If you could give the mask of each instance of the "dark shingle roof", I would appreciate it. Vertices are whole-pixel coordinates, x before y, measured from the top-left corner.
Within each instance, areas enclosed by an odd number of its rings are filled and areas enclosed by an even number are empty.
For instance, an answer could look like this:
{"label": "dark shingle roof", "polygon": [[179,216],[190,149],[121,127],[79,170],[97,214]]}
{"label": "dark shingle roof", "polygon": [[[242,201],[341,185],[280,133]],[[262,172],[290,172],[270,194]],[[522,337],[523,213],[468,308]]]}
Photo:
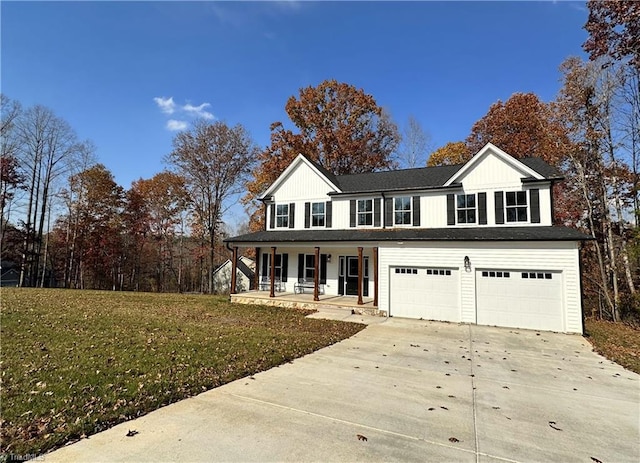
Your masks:
{"label": "dark shingle roof", "polygon": [[563,178],[563,175],[554,167],[545,162],[542,158],[538,157],[526,157],[518,160],[541,175],[547,179],[554,180],[558,180]]}
{"label": "dark shingle roof", "polygon": [[[305,158],[315,165],[314,166],[344,193],[395,191],[438,188],[443,186],[445,182],[464,166],[464,164],[385,171],[344,175],[335,175],[309,158]],[[534,170],[548,180],[558,180],[563,178],[562,174],[554,167],[548,164],[539,157],[526,157],[518,160],[528,167]]]}
{"label": "dark shingle roof", "polygon": [[420,228],[372,229],[353,229],[341,230],[323,229],[283,231],[261,231],[226,239],[225,241],[238,244],[243,243],[267,243],[349,241],[354,242],[379,241],[574,241],[589,240],[593,238],[573,228],[554,226],[522,226],[520,227],[460,227],[424,229]]}
{"label": "dark shingle roof", "polygon": [[337,176],[336,179],[341,190],[345,193],[383,191],[393,191],[409,189],[441,187],[444,183],[460,169],[462,165],[456,165],[452,166],[445,166],[405,169],[401,170],[345,175]]}

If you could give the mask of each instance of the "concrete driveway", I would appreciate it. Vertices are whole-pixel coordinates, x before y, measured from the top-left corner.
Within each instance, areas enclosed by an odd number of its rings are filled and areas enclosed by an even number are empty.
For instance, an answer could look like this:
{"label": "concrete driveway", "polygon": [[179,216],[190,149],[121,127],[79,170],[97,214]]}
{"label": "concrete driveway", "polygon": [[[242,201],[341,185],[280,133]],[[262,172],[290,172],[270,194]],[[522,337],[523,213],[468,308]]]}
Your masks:
{"label": "concrete driveway", "polygon": [[[376,321],[354,337],[283,366],[235,382],[169,406],[46,455],[45,462],[150,461],[454,461],[458,462],[525,461],[640,462],[640,377],[593,353],[588,342],[580,336],[410,320],[370,318],[354,315],[355,320]],[[129,429],[139,433],[126,438]],[[327,315],[344,318],[338,311]]]}

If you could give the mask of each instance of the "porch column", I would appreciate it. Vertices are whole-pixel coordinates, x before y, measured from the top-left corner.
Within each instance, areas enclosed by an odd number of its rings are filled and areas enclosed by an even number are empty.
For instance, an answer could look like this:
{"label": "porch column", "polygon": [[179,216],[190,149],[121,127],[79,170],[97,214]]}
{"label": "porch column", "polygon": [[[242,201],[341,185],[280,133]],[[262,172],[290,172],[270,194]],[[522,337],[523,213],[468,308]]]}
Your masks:
{"label": "porch column", "polygon": [[320,251],[320,247],[315,247],[314,270],[314,301],[319,301],[319,267]]}
{"label": "porch column", "polygon": [[270,277],[270,296],[271,298],[275,297],[275,265],[276,247],[274,246],[275,247],[271,247],[271,254]]}
{"label": "porch column", "polygon": [[373,250],[373,261],[374,283],[374,296],[373,305],[377,307],[378,305],[378,247],[374,247]]}
{"label": "porch column", "polygon": [[364,305],[363,298],[363,290],[362,285],[363,287],[363,250],[362,246],[357,248],[358,252],[358,298],[357,305]]}
{"label": "porch column", "polygon": [[237,270],[238,248],[239,247],[235,246],[233,248],[232,266],[231,283],[230,294],[236,294],[237,292],[237,281],[236,283],[237,276],[236,274]]}
{"label": "porch column", "polygon": [[255,261],[254,284],[254,290],[259,290],[260,288],[260,282],[261,274],[260,276],[261,264],[260,260],[261,256],[261,253],[260,255],[261,248],[257,247],[255,249]]}

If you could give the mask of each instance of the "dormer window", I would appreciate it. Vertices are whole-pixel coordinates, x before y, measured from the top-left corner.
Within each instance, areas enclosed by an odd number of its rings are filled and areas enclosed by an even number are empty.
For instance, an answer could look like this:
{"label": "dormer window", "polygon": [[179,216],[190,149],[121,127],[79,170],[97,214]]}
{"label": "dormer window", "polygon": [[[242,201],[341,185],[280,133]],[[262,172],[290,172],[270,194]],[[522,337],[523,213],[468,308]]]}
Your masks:
{"label": "dormer window", "polygon": [[285,228],[289,227],[289,204],[277,204],[276,207],[276,228]]}
{"label": "dormer window", "polygon": [[458,194],[457,197],[457,223],[466,224],[476,223],[476,194]]}
{"label": "dormer window", "polygon": [[373,225],[373,199],[365,199],[363,200],[357,200],[357,222],[358,226],[369,226]]}
{"label": "dormer window", "polygon": [[408,196],[406,197],[398,197],[394,198],[394,225],[411,225],[412,209],[412,198]]}
{"label": "dormer window", "polygon": [[525,191],[520,191],[516,192],[506,192],[506,222],[525,222],[528,220],[527,213],[527,196]]}

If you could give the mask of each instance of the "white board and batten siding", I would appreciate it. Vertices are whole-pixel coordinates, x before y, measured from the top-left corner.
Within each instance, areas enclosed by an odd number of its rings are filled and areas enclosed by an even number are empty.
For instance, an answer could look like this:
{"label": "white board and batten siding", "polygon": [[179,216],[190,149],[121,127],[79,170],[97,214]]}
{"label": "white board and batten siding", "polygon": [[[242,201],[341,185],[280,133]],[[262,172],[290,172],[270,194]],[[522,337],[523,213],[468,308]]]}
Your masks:
{"label": "white board and batten siding", "polygon": [[[398,309],[393,307],[392,280],[396,267],[404,267],[457,269],[459,285],[457,295],[459,302],[459,321],[467,323],[478,323],[478,316],[476,270],[491,269],[514,271],[543,271],[552,272],[561,279],[560,324],[555,331],[582,333],[582,326],[578,254],[579,250],[577,242],[446,242],[414,243],[384,243],[379,249],[379,285],[380,289],[379,308],[391,316],[395,315]],[[464,266],[464,256],[469,256],[471,268],[467,270]],[[514,306],[518,304],[518,300],[514,299]]]}
{"label": "white board and batten siding", "polygon": [[307,201],[311,198],[319,198],[328,199],[327,193],[333,190],[331,186],[327,181],[325,177],[315,172],[306,162],[298,162],[285,178],[281,179],[278,187],[270,194],[275,197],[276,201],[288,202],[293,201]]}
{"label": "white board and batten siding", "polygon": [[[522,183],[522,179],[528,177],[528,173],[519,170],[489,151],[485,154],[483,159],[455,181],[463,183],[464,192],[468,194],[482,192],[487,192],[487,215],[488,221],[487,226],[548,226],[552,225],[551,208],[551,184],[535,184],[530,186]],[[505,192],[514,191],[528,191],[533,188],[540,190],[539,191],[540,223],[530,223],[531,206],[529,193],[527,196],[527,201],[529,218],[529,222],[524,222],[496,224],[495,219],[495,200],[494,191],[501,191]],[[456,226],[466,226],[460,224]]]}

